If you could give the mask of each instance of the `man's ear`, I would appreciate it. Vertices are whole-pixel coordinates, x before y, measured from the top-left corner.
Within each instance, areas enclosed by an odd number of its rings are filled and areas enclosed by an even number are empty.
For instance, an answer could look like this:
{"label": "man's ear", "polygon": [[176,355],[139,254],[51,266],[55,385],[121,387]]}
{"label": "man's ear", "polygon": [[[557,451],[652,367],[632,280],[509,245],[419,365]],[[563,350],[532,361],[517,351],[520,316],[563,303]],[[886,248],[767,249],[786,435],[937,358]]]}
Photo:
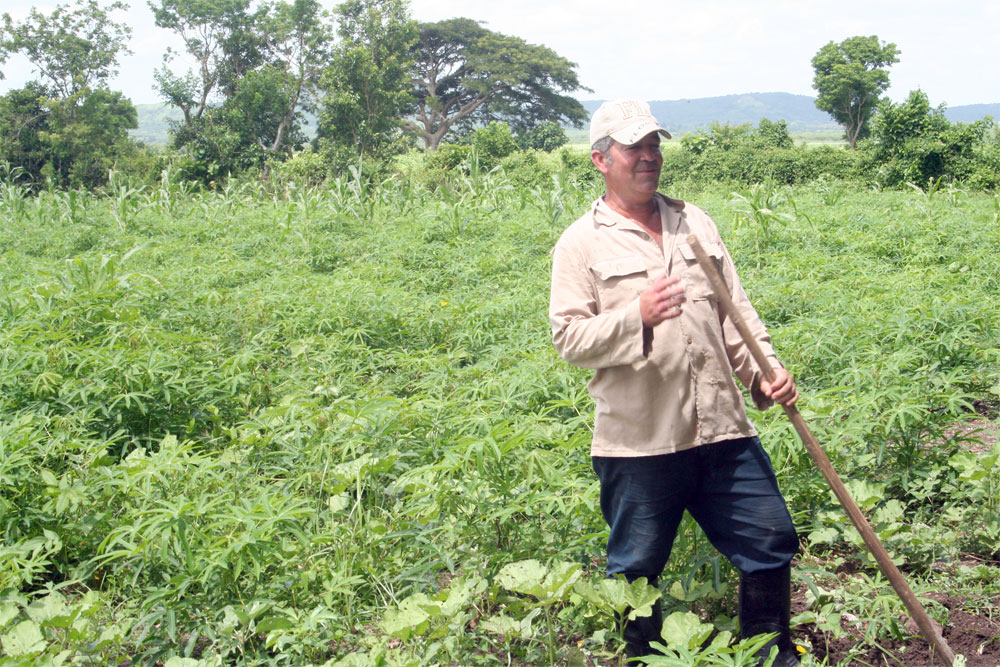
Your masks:
{"label": "man's ear", "polygon": [[604,153],[598,150],[593,150],[591,154],[591,160],[596,167],[602,174],[606,174],[608,169],[608,160]]}

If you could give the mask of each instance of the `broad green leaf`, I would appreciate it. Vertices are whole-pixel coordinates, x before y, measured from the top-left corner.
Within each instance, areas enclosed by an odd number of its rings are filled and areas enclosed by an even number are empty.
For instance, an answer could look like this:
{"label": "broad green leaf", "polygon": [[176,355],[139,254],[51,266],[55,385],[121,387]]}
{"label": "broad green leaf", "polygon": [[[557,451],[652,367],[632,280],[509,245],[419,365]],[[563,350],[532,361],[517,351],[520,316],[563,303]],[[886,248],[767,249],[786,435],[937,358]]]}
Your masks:
{"label": "broad green leaf", "polygon": [[537,560],[530,559],[510,564],[501,569],[497,576],[497,582],[506,588],[520,593],[534,596],[544,603],[563,598],[574,583],[581,575],[581,568],[578,563],[556,562],[549,570]]}
{"label": "broad green leaf", "polygon": [[487,589],[487,583],[484,578],[474,577],[461,577],[453,581],[449,589],[434,598],[441,602],[440,606],[442,614],[449,617],[455,615],[469,607],[475,597]]}
{"label": "broad green leaf", "polygon": [[14,657],[24,657],[34,655],[46,649],[46,643],[40,627],[36,622],[29,620],[18,623],[9,633],[4,633],[1,638],[5,654]]}
{"label": "broad green leaf", "polygon": [[427,630],[431,618],[440,614],[440,606],[422,593],[418,593],[402,601],[397,609],[390,609],[386,611],[381,624],[384,631],[404,641],[412,636],[422,634]]}
{"label": "broad green leaf", "polygon": [[660,591],[656,588],[649,585],[645,577],[640,577],[629,584],[625,591],[626,604],[631,608],[629,619],[648,616],[652,613],[652,604],[661,597]]}
{"label": "broad green leaf", "polygon": [[481,628],[489,632],[507,637],[516,637],[521,636],[521,625],[519,621],[509,616],[501,614],[483,619],[480,624]]}
{"label": "broad green leaf", "polygon": [[832,526],[828,526],[826,527],[812,531],[808,535],[808,539],[811,544],[832,544],[837,540],[841,533],[838,529]]}
{"label": "broad green leaf", "polygon": [[710,623],[702,623],[695,614],[688,612],[673,612],[665,620],[660,634],[670,648],[681,647],[688,649],[692,649],[701,645],[711,634],[714,628]]}
{"label": "broad green leaf", "polygon": [[854,478],[846,481],[845,486],[851,496],[859,506],[864,509],[869,509],[884,498],[884,485],[869,483],[867,480]]}
{"label": "broad green leaf", "polygon": [[574,592],[584,599],[590,602],[599,608],[606,609],[611,609],[621,614],[628,605],[625,592],[628,585],[623,579],[616,579],[604,578],[595,583],[584,581],[578,581],[574,587]]}
{"label": "broad green leaf", "polygon": [[[33,620],[44,625],[57,618],[65,618],[68,614],[68,609],[65,598],[59,592],[53,592],[48,595],[33,602],[27,607],[26,611],[29,617]],[[67,625],[56,626],[58,627],[67,627]]]}
{"label": "broad green leaf", "polygon": [[12,602],[0,602],[0,630],[4,627],[12,620],[20,614],[20,606]]}
{"label": "broad green leaf", "polygon": [[542,587],[546,574],[546,569],[539,560],[530,559],[509,564],[503,567],[499,572],[496,578],[497,583],[508,589],[525,594],[539,596],[542,591]]}
{"label": "broad green leaf", "polygon": [[904,515],[904,506],[898,499],[892,499],[879,508],[873,515],[873,519],[876,524],[890,523],[900,521]]}
{"label": "broad green leaf", "polygon": [[333,495],[328,498],[328,506],[332,514],[338,514],[352,505],[353,501],[353,497],[347,493],[342,493],[337,495]]}
{"label": "broad green leaf", "polygon": [[257,632],[265,634],[277,630],[288,630],[295,627],[295,623],[287,616],[273,615],[262,619],[255,624],[255,628]]}

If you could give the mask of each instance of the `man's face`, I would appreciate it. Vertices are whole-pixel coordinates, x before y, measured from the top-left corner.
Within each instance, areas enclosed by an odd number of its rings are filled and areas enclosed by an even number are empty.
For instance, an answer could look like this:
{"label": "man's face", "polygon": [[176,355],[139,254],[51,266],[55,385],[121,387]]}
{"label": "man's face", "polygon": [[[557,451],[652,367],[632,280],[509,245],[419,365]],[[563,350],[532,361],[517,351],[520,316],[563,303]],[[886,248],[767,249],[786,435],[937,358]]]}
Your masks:
{"label": "man's face", "polygon": [[597,150],[592,155],[592,159],[605,178],[608,191],[630,200],[647,199],[656,192],[663,161],[660,146],[660,136],[658,132],[652,132],[634,144],[626,145],[614,142],[608,152],[607,158]]}

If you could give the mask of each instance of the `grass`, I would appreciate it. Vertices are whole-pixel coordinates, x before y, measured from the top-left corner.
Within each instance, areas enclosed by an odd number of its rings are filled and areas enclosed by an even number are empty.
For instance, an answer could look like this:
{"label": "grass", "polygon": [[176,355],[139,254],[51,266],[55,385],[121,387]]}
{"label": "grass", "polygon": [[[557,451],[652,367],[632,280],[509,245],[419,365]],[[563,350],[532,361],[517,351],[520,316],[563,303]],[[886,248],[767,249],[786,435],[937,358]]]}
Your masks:
{"label": "grass", "polygon": [[[589,658],[607,663],[619,647],[610,621],[626,598],[639,607],[661,592],[602,580],[604,532],[588,457],[592,405],[584,387],[589,374],[559,361],[551,348],[546,317],[550,249],[563,228],[598,194],[592,185],[564,180],[558,190],[518,188],[496,171],[453,176],[450,188],[432,191],[399,178],[374,187],[344,179],[320,190],[235,183],[221,191],[194,191],[166,181],[157,190],[118,182],[112,194],[3,191],[0,281],[0,511],[5,536],[0,552],[0,664],[32,664],[58,656],[79,662],[165,664],[574,664]],[[948,427],[996,404],[1000,337],[993,325],[998,304],[995,198],[977,193],[867,192],[829,182],[764,193],[680,181],[673,190],[709,210],[727,238],[747,290],[803,390],[802,411],[884,542],[922,591],[942,580],[972,589],[991,569],[960,567],[970,557],[990,562],[1000,551],[996,454],[970,455]],[[862,600],[880,588],[855,534],[779,413],[754,414],[804,539],[804,560],[836,556],[852,561],[861,575],[842,594],[816,602],[870,621],[872,643],[897,630],[894,605],[864,607]],[[696,651],[701,629],[731,634],[734,573],[688,521],[663,579],[668,613],[676,613],[675,651]],[[755,199],[784,202],[763,231],[745,205]],[[708,655],[731,650],[722,641]]]}

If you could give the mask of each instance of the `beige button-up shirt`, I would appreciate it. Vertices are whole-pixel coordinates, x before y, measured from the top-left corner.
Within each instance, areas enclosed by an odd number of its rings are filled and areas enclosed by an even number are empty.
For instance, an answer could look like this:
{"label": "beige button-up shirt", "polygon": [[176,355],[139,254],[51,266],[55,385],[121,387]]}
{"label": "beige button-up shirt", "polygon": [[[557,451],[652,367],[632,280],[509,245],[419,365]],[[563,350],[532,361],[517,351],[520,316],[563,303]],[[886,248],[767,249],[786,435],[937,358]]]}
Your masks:
{"label": "beige button-up shirt", "polygon": [[[569,363],[596,370],[588,388],[597,405],[591,455],[596,456],[631,457],[666,454],[722,440],[757,435],[746,414],[742,395],[733,378],[734,373],[749,390],[757,408],[765,409],[772,404],[758,389],[762,374],[733,324],[723,314],[686,238],[694,233],[713,260],[730,289],[733,300],[774,367],[780,367],[766,330],[741,287],[734,265],[713,221],[700,208],[657,194],[663,234],[663,249],[640,225],[616,213],[600,198],[590,211],[567,228],[554,248],[549,318],[556,350]],[[666,320],[644,333],[638,296],[658,277],[667,273],[680,276],[687,297],[680,316]]]}

